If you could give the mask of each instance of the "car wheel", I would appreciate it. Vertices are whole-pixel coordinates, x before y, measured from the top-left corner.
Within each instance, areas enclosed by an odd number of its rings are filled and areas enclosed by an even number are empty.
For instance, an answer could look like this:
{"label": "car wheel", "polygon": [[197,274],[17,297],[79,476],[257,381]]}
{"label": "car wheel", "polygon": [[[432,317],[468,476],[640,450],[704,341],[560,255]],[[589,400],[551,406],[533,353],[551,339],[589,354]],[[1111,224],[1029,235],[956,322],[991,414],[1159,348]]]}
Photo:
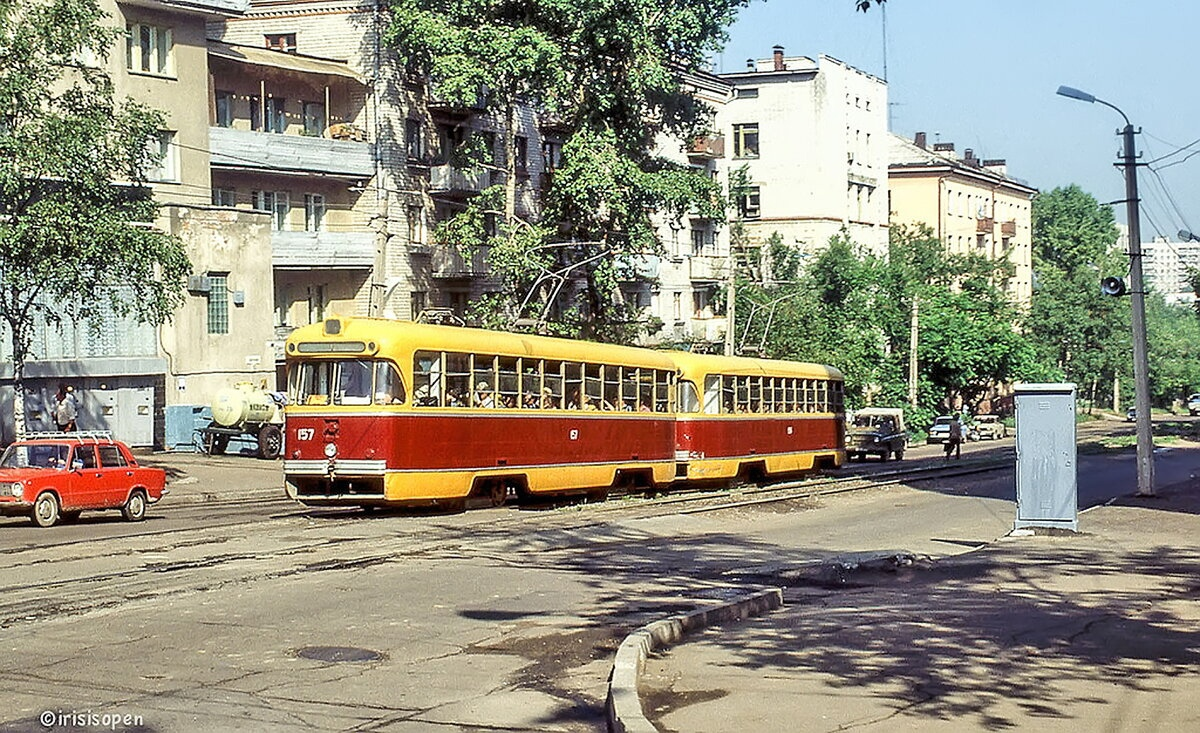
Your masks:
{"label": "car wheel", "polygon": [[888,461],[890,451],[886,449],[879,454],[881,462],[884,462]]}
{"label": "car wheel", "polygon": [[32,508],[31,517],[32,521],[36,526],[44,528],[50,527],[57,523],[60,517],[60,507],[58,499],[52,492],[47,491],[38,495]]}
{"label": "car wheel", "polygon": [[896,461],[900,461],[903,460],[904,454],[904,449],[897,449],[894,453]]}
{"label": "car wheel", "polygon": [[257,436],[258,446],[258,456],[263,459],[270,460],[278,458],[282,449],[283,434],[279,426],[275,425],[265,425],[259,431]]}
{"label": "car wheel", "polygon": [[122,514],[125,520],[133,522],[143,520],[146,513],[146,500],[144,492],[138,488],[132,492],[127,501],[122,508]]}

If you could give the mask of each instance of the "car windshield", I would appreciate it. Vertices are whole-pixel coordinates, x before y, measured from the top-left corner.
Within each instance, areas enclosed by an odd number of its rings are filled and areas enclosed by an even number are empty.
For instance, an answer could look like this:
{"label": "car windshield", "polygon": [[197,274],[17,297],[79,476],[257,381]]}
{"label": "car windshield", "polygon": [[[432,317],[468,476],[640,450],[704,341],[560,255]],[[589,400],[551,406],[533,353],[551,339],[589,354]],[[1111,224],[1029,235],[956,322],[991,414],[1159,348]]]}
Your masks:
{"label": "car windshield", "polygon": [[65,467],[68,453],[68,446],[61,444],[13,444],[6,449],[0,460],[0,468],[58,468]]}

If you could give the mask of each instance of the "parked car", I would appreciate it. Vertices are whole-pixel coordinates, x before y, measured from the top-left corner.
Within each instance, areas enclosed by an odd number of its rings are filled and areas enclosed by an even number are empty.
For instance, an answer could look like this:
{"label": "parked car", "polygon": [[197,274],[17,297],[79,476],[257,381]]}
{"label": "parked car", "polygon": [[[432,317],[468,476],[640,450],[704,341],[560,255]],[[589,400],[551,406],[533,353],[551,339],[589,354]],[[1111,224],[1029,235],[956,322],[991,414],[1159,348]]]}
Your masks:
{"label": "parked car", "polygon": [[934,423],[928,428],[926,443],[931,444],[944,443],[948,441],[950,436],[950,424],[956,418],[946,415],[935,417]]}
{"label": "parked car", "polygon": [[1189,415],[1195,416],[1200,414],[1200,393],[1194,393],[1189,396],[1186,405]]}
{"label": "parked car", "polygon": [[83,510],[120,510],[127,521],[143,520],[148,505],[159,501],[164,493],[165,470],[139,465],[127,446],[105,432],[34,434],[9,446],[0,457],[0,514],[9,516],[26,514],[38,527],[51,527],[59,521],[75,521]]}
{"label": "parked car", "polygon": [[974,427],[979,440],[987,439],[993,440],[1007,437],[1007,426],[1003,423],[998,415],[990,414],[985,414],[976,416]]}
{"label": "parked car", "polygon": [[847,459],[863,458],[867,455],[877,455],[881,461],[887,461],[892,454],[898,460],[902,460],[908,441],[908,437],[904,423],[903,410],[896,408],[865,408],[854,413],[849,422],[845,441]]}

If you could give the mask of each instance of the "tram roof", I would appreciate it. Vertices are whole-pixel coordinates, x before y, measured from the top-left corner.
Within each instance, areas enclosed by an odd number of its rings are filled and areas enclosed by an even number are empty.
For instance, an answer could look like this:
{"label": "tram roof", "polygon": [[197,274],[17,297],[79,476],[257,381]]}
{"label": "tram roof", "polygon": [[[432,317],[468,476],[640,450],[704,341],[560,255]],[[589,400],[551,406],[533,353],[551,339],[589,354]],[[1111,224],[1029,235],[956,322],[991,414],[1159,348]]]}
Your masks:
{"label": "tram roof", "polygon": [[[377,353],[383,355],[401,354],[424,350],[492,354],[503,356],[535,356],[540,358],[640,366],[674,371],[675,366],[667,353],[642,348],[543,336],[452,326],[445,326],[387,319],[347,317],[332,319],[298,328],[287,338],[287,356],[296,356],[300,343],[374,342],[379,349],[375,352],[364,349],[360,352],[309,352],[305,356],[330,357]],[[341,322],[336,333],[328,333],[325,324],[333,321]]]}
{"label": "tram roof", "polygon": [[685,378],[696,379],[705,374],[722,374],[738,376],[773,376],[815,379],[831,379],[840,380],[844,378],[841,371],[833,367],[814,363],[744,357],[731,357],[718,355],[696,354],[688,352],[667,352]]}

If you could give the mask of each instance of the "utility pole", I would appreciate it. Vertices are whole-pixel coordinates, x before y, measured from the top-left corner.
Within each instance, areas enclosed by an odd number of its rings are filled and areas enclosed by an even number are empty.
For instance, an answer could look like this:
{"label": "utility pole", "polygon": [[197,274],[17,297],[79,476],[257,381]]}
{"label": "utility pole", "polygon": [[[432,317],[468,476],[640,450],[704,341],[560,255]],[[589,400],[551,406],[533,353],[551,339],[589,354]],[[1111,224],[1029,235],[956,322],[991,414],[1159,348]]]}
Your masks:
{"label": "utility pole", "polygon": [[1140,217],[1134,128],[1126,114],[1116,106],[1089,93],[1061,85],[1057,91],[1059,95],[1089,103],[1099,103],[1118,112],[1126,122],[1124,128],[1118,131],[1123,137],[1122,167],[1125,176],[1127,217],[1129,236],[1131,319],[1134,370],[1137,449],[1137,496],[1155,496],[1154,466],[1145,305],[1145,291],[1140,234]]}
{"label": "utility pole", "polygon": [[919,328],[918,313],[918,299],[914,294],[912,302],[909,357],[908,392],[910,408],[916,409],[918,397],[918,362],[917,355]]}
{"label": "utility pole", "polygon": [[726,316],[727,320],[724,344],[724,356],[731,356],[735,355],[735,317],[736,295],[735,291],[736,275],[736,263],[733,238],[731,235],[728,249],[727,262],[726,305]]}
{"label": "utility pole", "polygon": [[1140,218],[1134,128],[1126,116],[1126,124],[1122,132],[1124,144],[1123,163],[1126,188],[1126,199],[1129,240],[1131,298],[1137,444],[1138,496],[1155,496],[1153,450],[1148,363],[1148,353],[1143,266],[1140,235]]}

